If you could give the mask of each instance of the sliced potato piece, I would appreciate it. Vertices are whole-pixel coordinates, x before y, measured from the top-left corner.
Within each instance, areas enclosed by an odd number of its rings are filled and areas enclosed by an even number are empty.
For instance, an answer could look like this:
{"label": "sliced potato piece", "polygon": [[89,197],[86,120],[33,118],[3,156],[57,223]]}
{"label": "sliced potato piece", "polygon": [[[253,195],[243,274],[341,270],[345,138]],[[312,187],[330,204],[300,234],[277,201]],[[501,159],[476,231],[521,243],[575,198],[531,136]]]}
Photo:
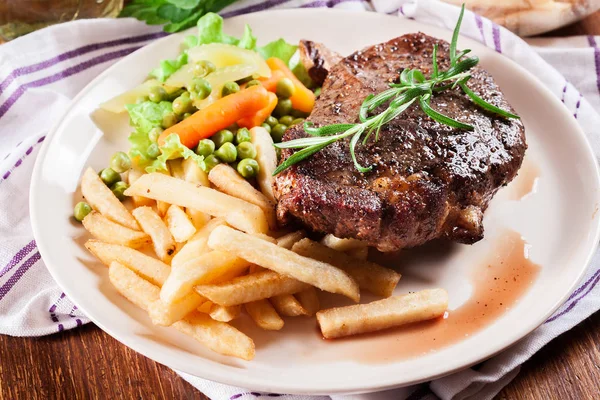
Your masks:
{"label": "sliced potato piece", "polygon": [[267,219],[270,229],[276,229],[277,225],[275,211],[275,205],[267,197],[257,190],[233,168],[227,164],[222,163],[216,166],[211,170],[208,176],[210,181],[222,192],[256,205],[262,209]]}
{"label": "sliced potato piece", "polygon": [[211,318],[216,321],[229,322],[239,317],[241,313],[242,305],[230,306],[223,306],[214,304],[209,313]]}
{"label": "sliced potato piece", "polygon": [[261,209],[257,206],[207,187],[203,187],[158,173],[152,173],[140,177],[131,187],[126,190],[126,195],[139,195],[181,206],[201,210],[211,215],[224,218],[232,226],[250,233],[266,233],[268,229],[268,224],[265,216]]}
{"label": "sliced potato piece", "polygon": [[[199,167],[195,161],[189,158],[182,161],[183,175],[183,179],[188,182],[208,187],[210,187],[210,183],[208,179],[208,174]],[[211,220],[211,216],[199,210],[187,207],[186,211],[196,229],[198,229],[206,224]]]}
{"label": "sliced potato piece", "polygon": [[327,234],[321,241],[322,244],[332,249],[343,252],[350,250],[359,248],[366,247],[365,243],[359,240],[350,238],[343,238],[345,239],[338,238],[331,234]]}
{"label": "sliced potato piece", "polygon": [[[134,208],[145,206],[151,207],[157,203],[152,199],[147,198],[139,196],[131,196],[132,203]],[[128,184],[131,185],[145,173],[145,172],[138,169],[133,168],[129,170],[128,177]]]}
{"label": "sliced potato piece", "polygon": [[194,311],[208,300],[194,292],[184,297],[178,301],[170,304],[166,303],[159,299],[151,303],[148,310],[150,316],[154,325],[169,326],[182,319]]}
{"label": "sliced potato piece", "polygon": [[328,339],[376,331],[415,322],[427,320],[442,316],[446,311],[448,304],[448,293],[442,289],[431,289],[405,295],[392,297],[366,304],[361,304],[322,310],[317,313],[317,320],[324,337]]}
{"label": "sliced potato piece", "polygon": [[270,298],[270,301],[280,315],[293,317],[303,315],[308,315],[308,311],[304,309],[298,300],[293,295],[289,294],[283,294],[285,295],[280,295]]}
{"label": "sliced potato piece", "polygon": [[157,210],[159,215],[163,218],[166,214],[171,205],[170,203],[162,201],[156,201]]}
{"label": "sliced potato piece", "polygon": [[344,271],[331,265],[305,257],[266,241],[225,226],[219,226],[213,230],[209,238],[208,245],[213,249],[228,252],[248,261],[309,284],[329,292],[342,294],[358,302],[360,297],[358,284]]}
{"label": "sliced potato piece", "polygon": [[225,223],[226,222],[222,219],[217,218],[210,221],[195,233],[183,246],[175,255],[172,260],[171,263],[172,268],[175,269],[179,266],[192,259],[198,257],[211,250],[207,246],[208,237],[214,228]]}
{"label": "sliced potato piece", "polygon": [[309,316],[313,316],[317,312],[320,310],[320,301],[318,296],[317,291],[313,286],[303,291],[299,292],[294,295],[300,303]]}
{"label": "sliced potato piece", "polygon": [[145,232],[151,237],[154,250],[159,259],[166,263],[170,262],[176,249],[176,243],[168,228],[160,217],[152,208],[146,206],[144,207],[139,207],[133,210],[132,213],[144,232]]}
{"label": "sliced potato piece", "polygon": [[282,294],[292,294],[306,289],[310,286],[293,278],[280,275],[272,271],[263,271],[254,274],[237,277],[230,281],[218,284],[206,285],[199,285],[194,288],[198,293],[206,297],[214,303],[226,306],[231,306],[250,302],[268,298]]}
{"label": "sliced potato piece", "polygon": [[212,309],[212,308],[214,305],[215,304],[208,300],[207,301],[203,303],[199,308],[198,306],[198,311],[207,314],[209,314]]}
{"label": "sliced potato piece", "polygon": [[171,176],[178,179],[184,179],[184,172],[182,164],[182,159],[174,159],[168,161],[168,166],[170,173]]}
{"label": "sliced potato piece", "polygon": [[170,273],[170,269],[168,265],[152,257],[146,255],[136,250],[120,245],[110,244],[95,240],[88,240],[84,246],[104,264],[108,267],[114,260],[126,266],[153,284],[159,286],[163,285]]}
{"label": "sliced potato piece", "polygon": [[133,248],[138,248],[150,243],[150,237],[145,233],[125,227],[108,219],[98,212],[92,211],[83,219],[82,223],[85,229],[89,232],[96,238],[104,242],[123,245]]}
{"label": "sliced potato piece", "polygon": [[128,228],[135,230],[141,230],[133,217],[126,208],[100,178],[96,172],[92,168],[88,168],[83,175],[81,183],[81,190],[85,199],[90,205],[94,209],[98,211],[107,218]]}
{"label": "sliced potato piece", "polygon": [[304,238],[306,235],[304,231],[298,230],[300,231],[295,231],[287,234],[278,238],[276,242],[278,246],[289,250],[292,249],[293,245],[297,242]]}
{"label": "sliced potato piece", "polygon": [[362,261],[349,256],[346,254],[332,249],[309,239],[305,238],[295,244],[292,248],[293,251],[299,254],[322,262],[331,264],[343,270],[353,277],[361,288],[370,291],[371,293],[385,297],[391,296],[402,275],[393,270],[368,261]]}
{"label": "sliced potato piece", "polygon": [[185,242],[196,233],[196,229],[190,219],[183,209],[175,205],[171,205],[167,211],[165,218],[166,224],[176,242],[181,243]]}
{"label": "sliced potato piece", "polygon": [[251,137],[251,141],[254,145],[257,151],[257,155],[256,160],[259,165],[259,170],[257,180],[259,186],[262,192],[271,202],[275,203],[275,199],[273,191],[273,173],[277,167],[278,161],[274,143],[270,134],[263,127],[255,127],[250,129]]}
{"label": "sliced potato piece", "polygon": [[284,324],[284,320],[279,315],[275,309],[267,299],[263,299],[247,303],[244,305],[247,312],[256,324],[256,325],[265,330],[279,330],[283,328]]}
{"label": "sliced potato piece", "polygon": [[345,252],[349,256],[362,261],[366,261],[368,258],[369,251],[369,247],[365,246],[366,247],[354,248],[356,249],[351,249]]}

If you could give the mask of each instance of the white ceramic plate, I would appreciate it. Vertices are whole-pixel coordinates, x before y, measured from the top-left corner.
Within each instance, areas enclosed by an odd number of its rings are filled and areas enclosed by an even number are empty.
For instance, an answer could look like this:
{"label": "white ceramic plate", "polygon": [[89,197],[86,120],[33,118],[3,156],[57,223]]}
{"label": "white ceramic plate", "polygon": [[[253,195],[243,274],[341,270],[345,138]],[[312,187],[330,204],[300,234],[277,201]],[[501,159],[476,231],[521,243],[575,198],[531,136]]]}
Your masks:
{"label": "white ceramic plate", "polygon": [[[519,302],[491,325],[454,345],[410,359],[364,360],[372,349],[368,341],[350,340],[334,344],[321,340],[313,323],[298,319],[287,321],[283,331],[271,333],[258,332],[247,319],[239,325],[255,339],[258,354],[253,362],[245,362],[212,353],[189,338],[170,329],[153,326],[145,313],[123,299],[109,283],[106,268],[88,254],[83,247],[87,234],[71,217],[73,206],[80,199],[77,187],[82,170],[89,165],[97,169],[105,167],[113,151],[127,149],[127,117],[109,120],[99,113],[98,120],[104,133],[92,122],[90,115],[101,102],[130,88],[142,81],[148,70],[162,59],[174,57],[185,33],[162,39],[136,52],[108,69],[81,92],[46,141],[37,162],[32,181],[31,206],[32,224],[39,249],[51,273],[70,299],[99,326],[119,341],[154,360],[181,371],[212,380],[258,390],[280,393],[330,394],[375,391],[432,379],[472,365],[510,346],[542,323],[567,298],[582,275],[598,238],[598,217],[596,213],[599,188],[596,163],[584,135],[567,109],[531,75],[504,57],[471,40],[461,38],[460,47],[473,49],[496,80],[525,123],[529,148],[521,176],[494,199],[485,219],[486,239],[473,246],[453,246],[440,258],[421,250],[421,256],[404,261],[402,271],[406,275],[396,290],[400,293],[431,287],[446,287],[451,297],[450,309],[454,309],[467,300],[472,290],[470,278],[509,228],[518,232],[529,242],[529,258],[542,267],[535,281]],[[295,10],[252,14],[225,21],[226,30],[231,34],[241,34],[244,23],[250,23],[262,43],[282,36],[292,42],[305,38],[323,42],[342,54],[410,32],[420,31],[449,40],[452,32],[379,14],[316,10]],[[511,200],[532,174],[538,175],[534,192],[519,201]]]}

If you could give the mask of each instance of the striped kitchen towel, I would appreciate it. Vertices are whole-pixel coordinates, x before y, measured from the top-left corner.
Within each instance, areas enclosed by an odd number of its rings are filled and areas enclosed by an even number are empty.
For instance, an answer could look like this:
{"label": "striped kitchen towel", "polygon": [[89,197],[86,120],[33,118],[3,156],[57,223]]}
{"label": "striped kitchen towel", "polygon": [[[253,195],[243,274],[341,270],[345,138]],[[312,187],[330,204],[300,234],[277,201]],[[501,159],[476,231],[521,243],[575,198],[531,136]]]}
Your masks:
{"label": "striped kitchen towel", "polygon": [[[33,164],[48,131],[66,109],[71,99],[98,74],[123,57],[165,34],[134,20],[112,20],[77,21],[45,29],[0,46],[0,130],[3,139],[0,145],[0,214],[0,333],[16,336],[40,336],[76,327],[88,321],[52,280],[41,259],[31,232],[28,210],[29,186]],[[466,13],[462,33],[511,58],[538,77],[571,111],[587,134],[596,152],[600,155],[600,118],[596,112],[600,107],[600,37],[580,37],[553,39],[531,39],[529,44],[488,20],[471,13]],[[491,399],[518,373],[521,364],[552,339],[571,328],[600,308],[600,256],[596,254],[583,281],[567,301],[548,321],[519,343],[475,369],[469,369],[423,385],[380,393],[352,396],[330,396],[341,399],[400,399],[408,396],[412,399]],[[221,13],[226,17],[273,8],[314,7],[330,7],[382,12],[453,29],[458,13],[458,8],[435,1],[382,0],[244,0],[233,4]],[[182,374],[183,377],[212,399],[252,399],[263,396],[291,399],[330,398],[257,393],[243,388],[234,388]]]}

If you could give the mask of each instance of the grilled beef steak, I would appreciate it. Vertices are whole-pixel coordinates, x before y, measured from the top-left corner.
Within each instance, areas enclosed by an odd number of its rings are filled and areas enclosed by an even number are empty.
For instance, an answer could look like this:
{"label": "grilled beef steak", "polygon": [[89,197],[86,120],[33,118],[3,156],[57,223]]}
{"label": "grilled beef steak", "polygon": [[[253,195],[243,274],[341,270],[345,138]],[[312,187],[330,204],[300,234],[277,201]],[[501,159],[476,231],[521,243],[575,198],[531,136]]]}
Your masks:
{"label": "grilled beef steak", "polygon": [[331,67],[338,63],[343,57],[337,53],[329,49],[321,43],[305,40],[301,40],[299,44],[299,54],[303,65],[307,71],[310,78],[318,85],[322,85]]}
{"label": "grilled beef steak", "polygon": [[[458,88],[435,94],[430,103],[434,109],[475,127],[474,131],[460,130],[435,122],[414,105],[394,120],[384,126],[377,142],[371,137],[367,145],[357,145],[357,156],[361,165],[374,165],[371,172],[362,174],[355,169],[349,151],[349,140],[339,141],[279,174],[274,184],[279,221],[285,224],[295,221],[315,231],[333,234],[338,237],[360,239],[382,251],[393,251],[422,244],[435,238],[445,238],[463,243],[474,243],[483,237],[482,215],[494,194],[516,176],[526,149],[524,129],[520,120],[507,120],[483,111]],[[320,126],[331,124],[356,122],[361,103],[367,95],[385,90],[390,82],[398,81],[401,70],[419,68],[427,77],[431,71],[433,45],[439,43],[438,61],[443,71],[449,67],[449,43],[420,33],[406,35],[359,51],[343,59],[331,68],[324,83],[322,92],[308,121]],[[481,68],[475,67],[468,85],[487,101],[506,110],[512,111],[492,77]],[[300,124],[286,131],[284,141],[308,136]],[[288,158],[294,150],[283,150],[282,157]]]}

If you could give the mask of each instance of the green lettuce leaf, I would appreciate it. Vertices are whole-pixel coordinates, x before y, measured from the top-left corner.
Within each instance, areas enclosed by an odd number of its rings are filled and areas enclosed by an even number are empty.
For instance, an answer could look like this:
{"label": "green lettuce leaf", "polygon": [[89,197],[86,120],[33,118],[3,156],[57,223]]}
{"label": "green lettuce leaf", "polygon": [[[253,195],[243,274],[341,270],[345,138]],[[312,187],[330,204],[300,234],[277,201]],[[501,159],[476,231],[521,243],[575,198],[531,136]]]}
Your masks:
{"label": "green lettuce leaf", "polygon": [[279,39],[265,45],[265,46],[254,48],[265,59],[272,57],[276,57],[282,60],[287,64],[291,61],[290,60],[296,51],[297,50],[297,46],[289,44],[283,39]]}
{"label": "green lettuce leaf", "polygon": [[214,13],[208,13],[199,19],[197,24],[198,30],[198,45],[214,43],[222,43],[236,45],[240,42],[234,37],[228,35],[223,32],[223,18]]}
{"label": "green lettuce leaf", "polygon": [[154,77],[161,82],[165,82],[168,77],[169,77],[184,65],[188,63],[188,56],[185,52],[180,55],[176,59],[172,60],[167,59],[160,62],[160,66],[156,68],[151,71],[150,76]]}
{"label": "green lettuce leaf", "polygon": [[170,134],[165,140],[164,145],[159,147],[161,154],[157,159],[152,162],[152,164],[145,168],[146,172],[153,172],[168,171],[166,162],[169,160],[181,158],[187,159],[192,158],[202,170],[206,169],[203,156],[199,156],[192,150],[181,144],[179,136],[176,134]]}
{"label": "green lettuce leaf", "polygon": [[241,48],[252,50],[256,47],[257,38],[253,35],[252,31],[249,25],[246,24],[244,34],[237,45]]}
{"label": "green lettuce leaf", "polygon": [[148,165],[154,159],[148,155],[147,150],[152,143],[147,134],[154,128],[161,126],[164,115],[172,112],[172,106],[170,102],[164,101],[157,104],[150,101],[142,102],[144,103],[125,105],[130,117],[130,125],[134,127],[135,131],[130,135],[128,139],[131,145],[129,153],[130,157],[136,159],[138,163],[142,166]]}

